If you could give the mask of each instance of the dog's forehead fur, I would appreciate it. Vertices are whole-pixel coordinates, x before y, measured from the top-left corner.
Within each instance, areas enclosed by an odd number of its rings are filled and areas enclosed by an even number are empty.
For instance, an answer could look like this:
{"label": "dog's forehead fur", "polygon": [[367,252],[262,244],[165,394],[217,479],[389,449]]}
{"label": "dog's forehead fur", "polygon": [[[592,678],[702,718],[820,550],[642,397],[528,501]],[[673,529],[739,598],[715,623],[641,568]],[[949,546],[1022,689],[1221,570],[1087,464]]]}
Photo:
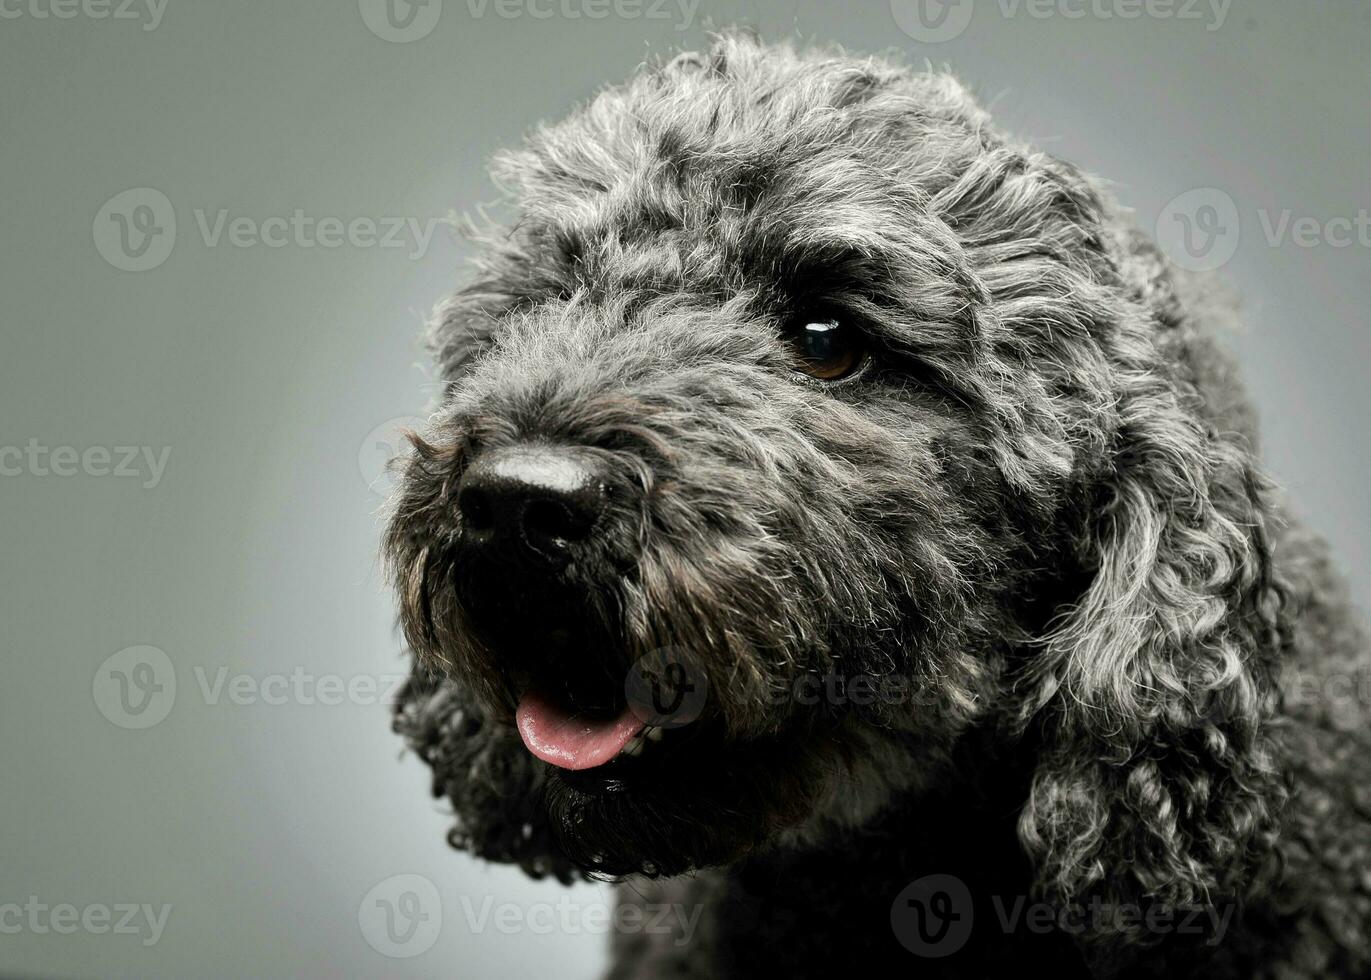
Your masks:
{"label": "dog's forehead fur", "polygon": [[[916,73],[886,64],[766,48],[738,39],[724,41],[708,59],[688,55],[603,93],[567,120],[535,131],[523,148],[498,157],[494,172],[516,199],[521,215],[513,234],[524,253],[502,270],[497,259],[489,270],[509,273],[510,300],[535,301],[550,290],[604,292],[621,289],[713,291],[722,296],[770,282],[801,279],[818,271],[869,283],[871,270],[903,280],[910,271],[930,280],[954,274],[959,240],[936,221],[910,224],[956,202],[934,200],[997,140],[985,125],[984,115],[951,76]],[[1026,169],[1016,153],[1006,152],[999,161],[982,161],[988,183],[1004,168]]]}
{"label": "dog's forehead fur", "polygon": [[601,304],[607,321],[626,317],[659,297],[765,327],[808,306],[840,307],[919,369],[926,389],[970,406],[1010,478],[1037,492],[1054,487],[1073,469],[1081,445],[1100,451],[1114,422],[1105,409],[1110,397],[1098,346],[1078,343],[1081,333],[1109,334],[1117,321],[1136,316],[1111,289],[1118,277],[1116,248],[1102,234],[1105,207],[1092,182],[1052,159],[999,137],[962,86],[948,75],[916,72],[886,62],[760,46],[745,38],[725,38],[709,56],[686,55],[605,92],[565,121],[538,129],[521,149],[502,155],[494,169],[519,209],[518,219],[478,260],[480,275],[441,309],[435,339],[440,363],[451,380],[519,314],[557,303]]}
{"label": "dog's forehead fur", "polygon": [[687,246],[710,245],[738,263],[750,263],[760,241],[811,254],[814,248],[876,248],[907,235],[907,205],[927,197],[939,179],[953,176],[956,158],[980,150],[982,113],[949,76],[918,75],[873,62],[865,64],[726,43],[708,61],[688,56],[606,92],[567,121],[539,130],[524,150],[501,156],[496,172],[516,186],[527,217],[572,244],[610,248],[667,232]]}

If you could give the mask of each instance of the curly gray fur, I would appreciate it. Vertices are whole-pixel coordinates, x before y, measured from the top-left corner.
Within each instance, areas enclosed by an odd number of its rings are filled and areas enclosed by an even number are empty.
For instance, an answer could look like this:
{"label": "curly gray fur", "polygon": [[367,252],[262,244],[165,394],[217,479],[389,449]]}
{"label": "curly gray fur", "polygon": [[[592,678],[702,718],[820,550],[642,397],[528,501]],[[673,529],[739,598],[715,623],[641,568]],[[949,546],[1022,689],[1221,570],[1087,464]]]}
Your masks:
{"label": "curly gray fur", "polygon": [[[949,961],[911,961],[931,975],[975,975],[997,962],[1047,962],[1084,975],[1351,977],[1371,972],[1371,814],[1365,708],[1285,702],[1283,677],[1366,670],[1367,648],[1316,543],[1287,524],[1256,459],[1249,409],[1211,327],[1229,312],[1165,261],[1088,175],[1002,135],[956,80],[875,59],[794,50],[728,34],[710,50],[647,69],[499,159],[495,171],[519,209],[516,223],[488,234],[476,277],[438,311],[431,340],[447,394],[409,459],[385,543],[417,669],[396,724],[434,769],[436,790],[456,807],[454,844],[539,874],[671,877],[694,872],[710,908],[760,908],[744,935],[721,913],[681,966],[639,942],[626,942],[617,975],[754,973],[755,946],[795,950],[795,976],[831,962],[835,921],[877,896],[858,924],[890,946],[885,910],[905,881],[939,871],[1059,905],[1096,899],[1148,908],[1238,906],[1240,918],[1204,956],[1133,926],[1092,931],[1029,953],[1002,936]],[[508,723],[525,676],[474,628],[460,588],[455,484],[477,454],[537,438],[594,452],[625,489],[592,554],[566,574],[607,644],[587,668],[618,678],[640,656],[666,644],[686,651],[712,693],[699,738],[711,752],[628,794],[585,793],[527,754]],[[858,378],[827,386],[796,374],[782,334],[790,317],[818,307],[861,326],[873,355]],[[832,671],[903,679],[913,696],[899,703],[806,705],[768,694]],[[829,919],[776,916],[778,895],[755,881],[781,874],[830,903]]]}

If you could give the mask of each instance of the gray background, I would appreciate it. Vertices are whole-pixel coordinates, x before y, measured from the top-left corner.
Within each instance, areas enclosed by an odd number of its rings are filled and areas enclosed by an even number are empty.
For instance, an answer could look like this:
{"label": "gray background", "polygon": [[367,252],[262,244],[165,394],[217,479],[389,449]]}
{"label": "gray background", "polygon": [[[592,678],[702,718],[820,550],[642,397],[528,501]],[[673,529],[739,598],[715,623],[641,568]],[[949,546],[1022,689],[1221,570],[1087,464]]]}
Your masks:
{"label": "gray background", "polygon": [[[998,0],[977,0],[967,29],[946,43],[924,43],[900,30],[889,3],[704,2],[688,21],[679,7],[600,9],[582,0],[537,0],[533,10],[448,0],[428,36],[400,44],[370,31],[356,2],[224,3],[171,0],[155,30],[143,20],[43,17],[52,0],[5,0],[0,25],[1,446],[171,447],[162,478],[44,474],[26,462],[0,480],[3,629],[0,903],[171,905],[162,937],[21,929],[0,934],[0,973],[61,976],[337,975],[592,976],[603,960],[603,934],[545,919],[534,904],[568,898],[580,909],[604,901],[603,887],[565,891],[449,852],[422,765],[400,755],[384,706],[363,695],[326,705],[308,691],[283,698],[214,696],[215,677],[383,678],[401,668],[377,564],[376,427],[424,411],[432,389],[417,340],[423,314],[458,280],[466,249],[441,230],[421,258],[402,248],[207,245],[194,215],[268,216],[437,218],[495,197],[482,163],[538,119],[556,117],[651,54],[702,43],[707,19],[950,64],[993,105],[1000,123],[1109,178],[1147,228],[1182,191],[1213,186],[1233,199],[1241,224],[1236,253],[1220,272],[1247,301],[1245,328],[1233,336],[1264,418],[1269,465],[1315,528],[1328,535],[1361,603],[1371,594],[1365,500],[1371,247],[1268,242],[1260,217],[1351,218],[1370,206],[1371,13],[1357,0],[1236,0],[1223,19],[1162,16],[1164,5],[1138,18],[1006,15]],[[158,190],[174,205],[177,244],[159,267],[138,274],[113,267],[95,246],[102,205],[121,191],[141,186]],[[144,731],[113,724],[108,656],[136,644],[165,650],[178,684],[169,715]],[[442,931],[430,950],[396,959],[374,949],[375,886],[402,872],[426,875],[438,893],[425,898]],[[462,897],[479,907],[488,896],[535,918],[512,934],[468,924]]]}

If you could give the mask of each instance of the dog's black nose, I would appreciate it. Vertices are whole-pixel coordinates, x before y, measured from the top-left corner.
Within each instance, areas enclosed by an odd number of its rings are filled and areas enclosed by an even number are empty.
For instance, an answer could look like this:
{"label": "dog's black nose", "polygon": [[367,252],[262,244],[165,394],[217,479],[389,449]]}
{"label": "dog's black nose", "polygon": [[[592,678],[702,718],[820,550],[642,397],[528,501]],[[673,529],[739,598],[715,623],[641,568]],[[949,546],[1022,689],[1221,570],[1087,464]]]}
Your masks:
{"label": "dog's black nose", "polygon": [[493,557],[560,565],[569,561],[575,548],[589,538],[605,506],[605,483],[591,461],[570,448],[551,446],[520,446],[482,454],[469,466],[458,487],[458,508],[462,514],[465,544],[489,551]]}

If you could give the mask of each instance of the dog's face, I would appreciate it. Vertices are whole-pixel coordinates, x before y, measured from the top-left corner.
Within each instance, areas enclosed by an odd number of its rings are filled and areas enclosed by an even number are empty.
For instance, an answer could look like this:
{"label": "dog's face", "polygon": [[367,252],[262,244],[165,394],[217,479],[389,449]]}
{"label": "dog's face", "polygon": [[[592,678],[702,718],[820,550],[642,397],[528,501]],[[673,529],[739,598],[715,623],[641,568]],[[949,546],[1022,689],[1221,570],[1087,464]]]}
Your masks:
{"label": "dog's face", "polygon": [[[491,244],[478,279],[443,308],[434,336],[448,394],[406,467],[387,542],[408,639],[425,663],[455,677],[484,718],[484,737],[509,759],[481,765],[526,773],[527,825],[549,822],[562,850],[581,868],[609,873],[669,873],[733,860],[757,846],[831,822],[860,821],[892,793],[935,778],[958,734],[1000,708],[1010,650],[1056,611],[1048,596],[1082,527],[1061,521],[1070,503],[1088,492],[1115,422],[1106,351],[1092,331],[1119,313],[1097,199],[1061,165],[1003,146],[956,83],[869,63],[825,61],[728,40],[708,58],[686,56],[601,98],[501,163],[521,211],[512,231]],[[644,672],[694,719],[678,726],[634,702]]]}

